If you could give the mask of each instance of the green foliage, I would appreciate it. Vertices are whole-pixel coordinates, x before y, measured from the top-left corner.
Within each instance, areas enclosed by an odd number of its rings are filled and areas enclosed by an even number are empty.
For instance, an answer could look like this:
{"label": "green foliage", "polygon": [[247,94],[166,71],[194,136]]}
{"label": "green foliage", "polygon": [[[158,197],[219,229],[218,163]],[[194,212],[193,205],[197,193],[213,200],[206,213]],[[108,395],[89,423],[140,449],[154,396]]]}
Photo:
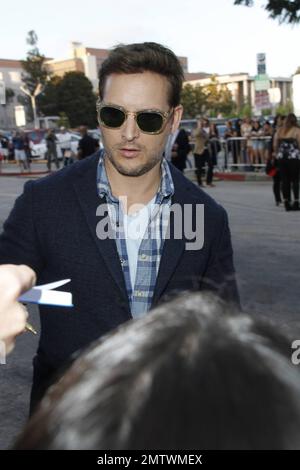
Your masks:
{"label": "green foliage", "polygon": [[[294,24],[299,23],[300,19],[300,0],[268,0],[264,8],[269,14],[269,17],[273,19],[278,19],[280,23],[285,23]],[[253,6],[254,2],[253,0],[235,0],[233,4],[238,5]]]}
{"label": "green foliage", "polygon": [[53,76],[47,84],[43,92],[38,99],[39,106],[43,113],[47,115],[61,115],[62,112],[68,120],[71,127],[76,127],[83,124],[93,128],[97,126],[96,111],[96,97],[93,91],[92,85],[88,78],[81,72],[67,72],[63,77]]}
{"label": "green foliage", "polygon": [[60,110],[59,103],[59,85],[61,81],[61,77],[57,76],[52,76],[48,81],[42,93],[37,97],[37,101],[40,112],[44,115],[47,116],[59,115]]}
{"label": "green foliage", "polygon": [[183,118],[195,118],[203,112],[205,105],[206,101],[206,97],[203,91],[203,88],[199,85],[193,86],[190,84],[186,84],[183,88],[181,96],[181,102],[183,106],[184,111]]}
{"label": "green foliage", "polygon": [[226,117],[230,116],[234,113],[236,106],[232,98],[231,92],[227,88],[226,86],[220,86],[217,82],[215,77],[212,77],[211,83],[209,85],[205,86],[186,84],[183,88],[181,100],[184,110],[184,118],[195,118],[204,113],[210,117],[215,117],[221,114]]}
{"label": "green foliage", "polygon": [[265,108],[267,109],[262,109],[262,111],[261,111],[263,116],[267,116],[272,115],[272,109],[270,108]]}
{"label": "green foliage", "polygon": [[252,115],[252,108],[250,104],[248,103],[247,103],[240,109],[239,116],[242,118],[251,117]]}
{"label": "green foliage", "polygon": [[60,117],[57,123],[57,126],[60,127],[62,126],[66,128],[70,128],[71,126],[68,118],[66,114],[67,113],[62,112],[60,113],[59,114]]}
{"label": "green foliage", "polygon": [[236,106],[233,100],[231,93],[225,85],[220,85],[217,81],[215,76],[212,76],[210,84],[204,87],[204,92],[206,96],[206,114],[211,117],[216,117],[219,115],[225,116],[229,116],[233,114],[235,110]]}
{"label": "green foliage", "polygon": [[285,105],[280,105],[276,107],[276,114],[285,115],[285,116],[293,112],[293,105],[291,101],[287,101]]}
{"label": "green foliage", "polygon": [[22,67],[25,73],[22,76],[22,80],[25,85],[32,94],[36,88],[38,84],[44,85],[48,78],[49,74],[47,71],[45,64],[46,59],[44,55],[41,54],[37,46],[38,40],[37,34],[33,31],[29,31],[26,41],[28,45],[33,47],[28,51],[26,59],[21,61]]}

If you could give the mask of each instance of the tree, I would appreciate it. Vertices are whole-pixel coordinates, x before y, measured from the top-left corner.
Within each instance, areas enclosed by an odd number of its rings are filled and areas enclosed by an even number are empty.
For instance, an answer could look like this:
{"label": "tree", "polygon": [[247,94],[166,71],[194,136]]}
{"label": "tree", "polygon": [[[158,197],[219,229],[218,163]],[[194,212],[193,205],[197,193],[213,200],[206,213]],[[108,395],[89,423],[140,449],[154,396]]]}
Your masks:
{"label": "tree", "polygon": [[[300,0],[268,0],[265,6],[264,4],[264,9],[269,12],[269,17],[273,19],[278,19],[280,23],[285,23],[294,24],[299,23],[300,19]],[[235,0],[233,4],[238,5],[253,6],[254,2],[253,0]]]}
{"label": "tree", "polygon": [[276,108],[276,114],[284,115],[288,115],[288,114],[293,112],[293,103],[289,100],[288,100],[285,105],[278,105]]}
{"label": "tree", "polygon": [[94,93],[92,84],[88,78],[81,72],[67,72],[61,80],[59,87],[60,110],[66,113],[72,127],[75,127],[84,124],[90,127],[96,127],[97,123],[96,114],[96,97]]}
{"label": "tree", "polygon": [[194,118],[203,113],[205,106],[206,101],[206,97],[203,91],[203,87],[199,85],[193,86],[189,83],[184,86],[182,92],[181,98],[181,102],[183,106],[184,111],[183,118]]}
{"label": "tree", "polygon": [[58,127],[62,127],[69,128],[71,127],[70,124],[69,120],[66,114],[67,113],[62,112],[58,114],[60,116],[58,121],[57,124]]}
{"label": "tree", "polygon": [[26,59],[21,61],[21,64],[26,74],[22,74],[22,80],[30,92],[33,93],[36,88],[38,84],[44,85],[47,81],[49,74],[46,68],[45,63],[46,59],[44,55],[41,54],[37,46],[38,38],[34,30],[28,32],[26,43],[32,47],[28,52]]}
{"label": "tree", "polygon": [[59,85],[61,81],[61,77],[57,76],[52,76],[48,81],[44,88],[43,92],[37,97],[37,101],[40,112],[44,115],[49,116],[54,115],[58,115],[60,111],[59,96]]}
{"label": "tree", "polygon": [[97,123],[96,114],[96,96],[93,91],[92,83],[83,73],[74,71],[75,72],[68,72],[62,77],[52,76],[38,100],[39,106],[43,113],[50,115],[52,114],[59,115],[63,113],[69,121],[71,127],[76,127],[82,124],[92,127],[96,127]]}
{"label": "tree", "polygon": [[252,115],[252,107],[250,103],[251,102],[248,102],[244,104],[240,110],[239,115],[239,117],[243,118],[248,117],[250,118]]}
{"label": "tree", "polygon": [[207,109],[206,114],[211,117],[216,117],[220,114],[227,116],[229,116],[233,114],[236,107],[232,97],[231,93],[225,85],[220,85],[217,81],[215,76],[211,76],[211,83],[204,87],[204,92],[206,96],[206,105]]}
{"label": "tree", "polygon": [[23,98],[18,99],[24,106],[29,120],[33,120],[36,121],[36,104],[35,97],[32,96],[39,86],[44,86],[49,76],[49,74],[45,65],[45,56],[41,54],[37,46],[38,38],[34,30],[28,32],[26,43],[32,47],[27,54],[26,60],[22,60],[21,63],[23,69],[25,73],[22,76],[22,81],[27,91],[23,96]]}

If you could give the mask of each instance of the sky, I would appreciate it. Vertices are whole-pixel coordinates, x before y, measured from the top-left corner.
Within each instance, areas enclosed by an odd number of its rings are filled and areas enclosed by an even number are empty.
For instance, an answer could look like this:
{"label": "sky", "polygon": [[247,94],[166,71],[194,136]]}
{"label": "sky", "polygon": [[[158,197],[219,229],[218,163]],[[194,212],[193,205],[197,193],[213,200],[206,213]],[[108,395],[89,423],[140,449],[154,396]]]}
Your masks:
{"label": "sky", "polygon": [[189,71],[222,74],[244,72],[256,75],[256,53],[266,52],[267,72],[270,76],[291,76],[300,65],[300,26],[279,25],[278,20],[268,19],[268,14],[263,8],[265,1],[255,0],[255,7],[233,6],[234,0],[87,0],[79,2],[66,0],[52,0],[48,3],[37,0],[7,0],[1,4],[0,58],[9,59],[25,58],[27,49],[26,38],[28,30],[35,30],[39,39],[38,47],[44,55],[57,59],[69,57],[71,41],[77,41],[88,47],[109,48],[119,43],[152,41],[161,43],[169,47],[178,55],[188,57]]}

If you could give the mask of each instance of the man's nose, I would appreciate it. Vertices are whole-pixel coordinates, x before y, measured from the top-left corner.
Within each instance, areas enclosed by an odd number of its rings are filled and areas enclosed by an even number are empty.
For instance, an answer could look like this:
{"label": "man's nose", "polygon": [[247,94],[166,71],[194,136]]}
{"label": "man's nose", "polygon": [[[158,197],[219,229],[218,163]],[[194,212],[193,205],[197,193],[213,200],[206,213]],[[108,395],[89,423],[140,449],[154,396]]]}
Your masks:
{"label": "man's nose", "polygon": [[122,127],[122,137],[128,141],[131,141],[135,139],[139,136],[140,132],[135,117],[133,113],[127,113],[127,118],[124,123]]}

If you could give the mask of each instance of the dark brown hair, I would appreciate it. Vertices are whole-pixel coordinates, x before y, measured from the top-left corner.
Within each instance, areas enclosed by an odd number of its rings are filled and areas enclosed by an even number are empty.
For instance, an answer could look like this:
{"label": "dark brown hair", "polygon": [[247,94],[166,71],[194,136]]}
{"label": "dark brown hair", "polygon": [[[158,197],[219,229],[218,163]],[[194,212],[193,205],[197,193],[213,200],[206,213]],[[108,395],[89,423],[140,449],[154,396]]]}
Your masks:
{"label": "dark brown hair", "polygon": [[193,294],[188,293],[160,306],[139,320],[128,322],[106,337],[96,341],[73,365],[63,378],[51,389],[15,446],[16,450],[78,450],[191,449],[224,450],[300,449],[300,373],[291,360],[291,340],[280,332],[278,326],[263,322],[252,315],[236,314],[231,307],[202,292]]}
{"label": "dark brown hair", "polygon": [[101,99],[103,99],[104,93],[104,89],[107,77],[112,74],[129,74],[140,73],[148,71],[156,73],[166,77],[170,85],[170,90],[168,100],[170,106],[173,107],[179,105],[182,86],[184,78],[183,70],[179,61],[175,54],[169,49],[159,44],[152,42],[139,43],[126,45],[118,45],[111,51],[108,57],[103,63],[99,71],[99,94]]}
{"label": "dark brown hair", "polygon": [[298,127],[298,124],[296,115],[292,113],[290,113],[286,118],[284,124],[284,128],[288,130],[294,127]]}

